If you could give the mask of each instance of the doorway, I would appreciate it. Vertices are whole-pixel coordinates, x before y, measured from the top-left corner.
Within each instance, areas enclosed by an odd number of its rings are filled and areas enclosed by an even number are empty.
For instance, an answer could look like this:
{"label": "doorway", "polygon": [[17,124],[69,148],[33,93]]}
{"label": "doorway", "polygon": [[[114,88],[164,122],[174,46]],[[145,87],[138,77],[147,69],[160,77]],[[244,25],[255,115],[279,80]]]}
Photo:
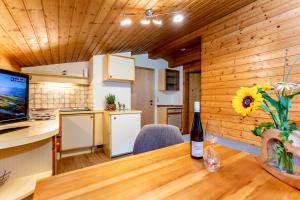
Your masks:
{"label": "doorway", "polygon": [[131,108],[136,110],[140,110],[142,111],[141,120],[141,124],[142,128],[145,125],[154,123],[154,115],[155,111],[154,100],[155,96],[154,91],[154,82],[155,76],[154,69],[138,67],[136,67],[135,72],[135,81],[132,85],[131,92]]}
{"label": "doorway", "polygon": [[194,102],[196,101],[200,101],[201,91],[201,79],[200,62],[197,62],[184,66],[184,84],[183,97],[184,95],[183,102],[183,126],[182,130],[183,134],[189,134],[192,125],[194,114]]}
{"label": "doorway", "polygon": [[189,83],[189,100],[188,105],[189,103],[189,108],[188,113],[189,111],[189,116],[188,125],[190,131],[191,129],[194,116],[194,102],[196,101],[200,101],[200,90],[201,74],[198,72],[190,72],[192,73],[188,73]]}

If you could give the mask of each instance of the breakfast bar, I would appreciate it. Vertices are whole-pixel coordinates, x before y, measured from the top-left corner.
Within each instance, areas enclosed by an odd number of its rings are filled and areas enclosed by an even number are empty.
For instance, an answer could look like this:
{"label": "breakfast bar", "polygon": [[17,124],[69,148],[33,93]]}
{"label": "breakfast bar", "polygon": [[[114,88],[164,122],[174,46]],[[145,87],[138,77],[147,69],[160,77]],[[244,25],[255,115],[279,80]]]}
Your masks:
{"label": "breakfast bar", "polygon": [[4,185],[1,185],[0,190],[0,199],[10,200],[11,199],[22,199],[30,195],[34,192],[36,181],[43,178],[51,176],[55,171],[56,166],[55,153],[55,137],[59,132],[59,126],[58,119],[54,120],[42,121],[29,121],[13,123],[1,126],[2,129],[6,128],[26,126],[26,128],[5,133],[0,135],[0,172],[2,176],[5,171],[8,172],[7,176],[8,178]]}
{"label": "breakfast bar", "polygon": [[106,163],[44,179],[38,182],[36,188],[34,196],[34,200],[51,199],[144,199],[224,199],[232,200],[236,199],[240,200],[247,199],[300,199],[300,192],[277,179],[260,167],[256,161],[255,156],[250,154],[219,145],[214,146],[219,154],[221,159],[221,167],[219,171],[212,173],[206,170],[202,160],[195,160],[190,158],[190,147],[188,142],[180,144],[157,150],[116,160]]}

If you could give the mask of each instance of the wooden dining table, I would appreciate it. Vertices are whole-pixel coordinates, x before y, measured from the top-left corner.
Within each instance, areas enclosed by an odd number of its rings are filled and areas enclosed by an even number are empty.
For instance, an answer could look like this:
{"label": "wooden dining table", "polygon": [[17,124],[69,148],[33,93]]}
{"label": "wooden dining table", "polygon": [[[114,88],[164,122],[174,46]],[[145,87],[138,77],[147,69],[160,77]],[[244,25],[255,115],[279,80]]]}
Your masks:
{"label": "wooden dining table", "polygon": [[182,199],[187,200],[198,199],[213,200],[217,199],[236,200],[250,199],[275,200],[292,200],[300,199],[300,191],[282,182],[274,177],[259,166],[255,159],[255,155],[240,151],[227,147],[219,145],[214,146],[219,155],[221,160],[221,168],[216,172],[210,172],[206,169],[202,160],[195,160],[190,157],[190,147],[188,142],[141,154],[131,156],[67,173],[44,179],[37,183],[34,195],[34,200],[50,200],[73,199],[83,200],[106,199],[121,200],[133,199],[148,200],[171,199]]}

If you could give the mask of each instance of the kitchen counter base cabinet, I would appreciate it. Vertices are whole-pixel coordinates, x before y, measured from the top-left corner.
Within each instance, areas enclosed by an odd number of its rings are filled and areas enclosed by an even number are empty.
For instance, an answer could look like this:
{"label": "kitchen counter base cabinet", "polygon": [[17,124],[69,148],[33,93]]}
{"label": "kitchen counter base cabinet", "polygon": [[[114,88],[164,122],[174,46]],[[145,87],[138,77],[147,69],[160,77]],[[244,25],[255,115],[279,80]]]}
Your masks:
{"label": "kitchen counter base cabinet", "polygon": [[64,151],[73,149],[77,149],[87,147],[92,147],[93,145],[93,130],[94,124],[93,120],[94,116],[93,114],[79,114],[77,115],[63,115],[61,121],[62,119],[61,136],[61,145],[62,143],[61,150]]}
{"label": "kitchen counter base cabinet", "polygon": [[172,125],[178,127],[182,132],[182,107],[180,106],[171,106],[165,105],[167,106],[158,106],[157,113],[157,123],[160,124],[167,124]]}
{"label": "kitchen counter base cabinet", "polygon": [[113,157],[130,153],[132,153],[135,140],[141,128],[141,113],[125,114],[112,114],[108,112],[104,114],[104,130],[103,145],[105,154],[110,158]]}

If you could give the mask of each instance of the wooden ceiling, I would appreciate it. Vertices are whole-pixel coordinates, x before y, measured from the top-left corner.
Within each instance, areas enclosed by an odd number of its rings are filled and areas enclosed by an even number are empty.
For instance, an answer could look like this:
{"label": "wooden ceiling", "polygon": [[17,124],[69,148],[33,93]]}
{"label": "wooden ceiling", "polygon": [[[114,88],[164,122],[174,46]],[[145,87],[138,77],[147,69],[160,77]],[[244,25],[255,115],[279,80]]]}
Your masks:
{"label": "wooden ceiling", "polygon": [[[10,59],[14,60],[22,66],[32,66],[89,60],[92,55],[98,54],[130,51],[134,54],[138,54],[150,51],[164,44],[193,31],[246,5],[255,0],[138,0],[0,0],[0,53]],[[172,23],[171,15],[162,17],[164,25],[160,27],[152,25],[146,27],[142,26],[136,20],[130,27],[124,27],[120,26],[121,14],[128,9],[137,9],[141,10],[152,8],[156,12],[166,12],[181,11],[185,17],[184,23],[176,24]]]}

